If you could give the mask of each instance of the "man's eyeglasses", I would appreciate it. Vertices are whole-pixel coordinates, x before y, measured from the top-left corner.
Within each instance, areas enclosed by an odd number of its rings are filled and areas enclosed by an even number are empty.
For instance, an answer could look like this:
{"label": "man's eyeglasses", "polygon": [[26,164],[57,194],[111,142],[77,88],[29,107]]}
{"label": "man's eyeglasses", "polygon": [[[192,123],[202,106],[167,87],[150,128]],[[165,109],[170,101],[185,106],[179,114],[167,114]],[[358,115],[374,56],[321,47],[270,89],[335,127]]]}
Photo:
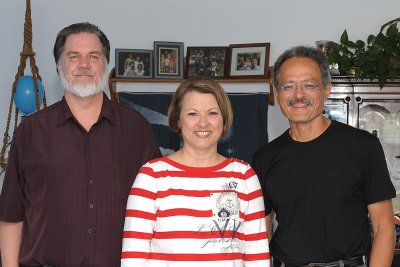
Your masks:
{"label": "man's eyeglasses", "polygon": [[305,81],[299,84],[298,84],[290,82],[283,84],[277,86],[277,89],[284,93],[292,93],[296,90],[298,86],[300,86],[304,92],[313,92],[321,85],[315,82],[307,81]]}

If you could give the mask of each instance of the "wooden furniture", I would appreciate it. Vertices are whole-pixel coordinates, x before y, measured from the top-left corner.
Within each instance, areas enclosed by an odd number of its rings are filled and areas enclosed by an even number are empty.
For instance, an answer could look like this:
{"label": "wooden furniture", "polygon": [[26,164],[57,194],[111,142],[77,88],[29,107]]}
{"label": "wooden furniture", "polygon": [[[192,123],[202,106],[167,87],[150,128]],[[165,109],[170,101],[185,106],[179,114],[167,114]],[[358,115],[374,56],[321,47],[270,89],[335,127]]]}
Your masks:
{"label": "wooden furniture", "polygon": [[[332,105],[332,109],[337,111],[342,110],[344,114],[341,117],[345,123],[368,131],[374,134],[379,138],[385,153],[386,160],[393,184],[396,186],[397,197],[393,199],[393,206],[395,214],[400,212],[400,167],[400,158],[396,158],[400,155],[400,78],[392,80],[388,80],[383,88],[380,88],[377,81],[363,80],[355,79],[351,77],[334,77],[332,79],[332,90],[326,105]],[[392,267],[396,267],[400,266],[400,242],[395,245],[394,257]]]}
{"label": "wooden furniture", "polygon": [[[115,69],[112,69],[109,76],[109,87],[111,99],[117,101],[119,92],[139,92],[143,93],[160,92],[169,92],[173,93],[183,80],[184,79],[138,78],[115,78]],[[216,79],[217,82],[220,83],[227,93],[269,93],[269,97],[268,101],[269,105],[274,105],[274,99],[273,88],[271,80],[267,78],[250,79],[240,78],[236,78],[234,79],[231,78],[227,79]]]}

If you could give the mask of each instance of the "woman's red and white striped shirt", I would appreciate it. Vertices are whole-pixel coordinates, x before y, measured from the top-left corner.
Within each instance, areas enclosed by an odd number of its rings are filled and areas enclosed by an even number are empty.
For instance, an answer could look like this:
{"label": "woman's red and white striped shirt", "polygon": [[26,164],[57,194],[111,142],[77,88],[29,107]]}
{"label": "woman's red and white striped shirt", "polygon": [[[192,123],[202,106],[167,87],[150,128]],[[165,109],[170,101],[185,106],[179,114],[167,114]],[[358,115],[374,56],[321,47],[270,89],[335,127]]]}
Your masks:
{"label": "woman's red and white striped shirt", "polygon": [[128,199],[123,237],[122,266],[141,267],[235,267],[269,267],[269,253],[263,199],[259,181],[253,169],[246,163],[238,159],[230,158],[215,166],[209,167],[191,167],[182,165],[167,158],[163,157],[146,163],[140,170],[133,185]]}

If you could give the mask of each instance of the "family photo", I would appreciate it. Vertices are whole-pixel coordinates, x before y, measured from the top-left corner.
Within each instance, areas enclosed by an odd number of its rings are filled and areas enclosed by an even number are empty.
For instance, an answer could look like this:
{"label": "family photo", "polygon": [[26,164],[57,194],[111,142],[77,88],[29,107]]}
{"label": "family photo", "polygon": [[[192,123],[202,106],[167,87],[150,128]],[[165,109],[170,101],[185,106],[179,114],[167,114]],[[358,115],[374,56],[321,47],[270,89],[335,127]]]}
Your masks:
{"label": "family photo", "polygon": [[116,49],[116,77],[139,78],[147,78],[151,77],[152,73],[152,50],[122,49]]}
{"label": "family photo", "polygon": [[229,70],[229,77],[244,78],[267,78],[269,74],[269,67],[268,63],[269,61],[270,43],[250,43],[246,44],[231,44],[229,47],[229,56],[230,54],[229,63],[230,61]]}
{"label": "family photo", "polygon": [[259,66],[260,58],[260,53],[243,54],[239,53],[238,55],[237,70],[240,71],[246,71],[250,70],[255,71],[259,71],[260,69],[260,64]]}
{"label": "family photo", "polygon": [[188,47],[187,52],[187,67],[186,71],[187,77],[197,76],[216,77],[226,77],[225,68],[226,62],[225,62],[227,51],[227,47]]}

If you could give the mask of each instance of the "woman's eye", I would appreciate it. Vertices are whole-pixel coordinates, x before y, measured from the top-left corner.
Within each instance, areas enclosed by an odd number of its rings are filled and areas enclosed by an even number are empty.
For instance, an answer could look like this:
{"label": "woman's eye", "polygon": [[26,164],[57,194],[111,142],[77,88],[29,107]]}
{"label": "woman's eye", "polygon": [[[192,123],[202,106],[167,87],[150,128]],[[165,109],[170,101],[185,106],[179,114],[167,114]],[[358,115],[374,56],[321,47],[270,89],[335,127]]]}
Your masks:
{"label": "woman's eye", "polygon": [[217,114],[219,113],[214,111],[209,113],[209,114],[213,116],[219,115]]}
{"label": "woman's eye", "polygon": [[196,116],[196,113],[195,112],[192,112],[188,113],[188,116]]}

